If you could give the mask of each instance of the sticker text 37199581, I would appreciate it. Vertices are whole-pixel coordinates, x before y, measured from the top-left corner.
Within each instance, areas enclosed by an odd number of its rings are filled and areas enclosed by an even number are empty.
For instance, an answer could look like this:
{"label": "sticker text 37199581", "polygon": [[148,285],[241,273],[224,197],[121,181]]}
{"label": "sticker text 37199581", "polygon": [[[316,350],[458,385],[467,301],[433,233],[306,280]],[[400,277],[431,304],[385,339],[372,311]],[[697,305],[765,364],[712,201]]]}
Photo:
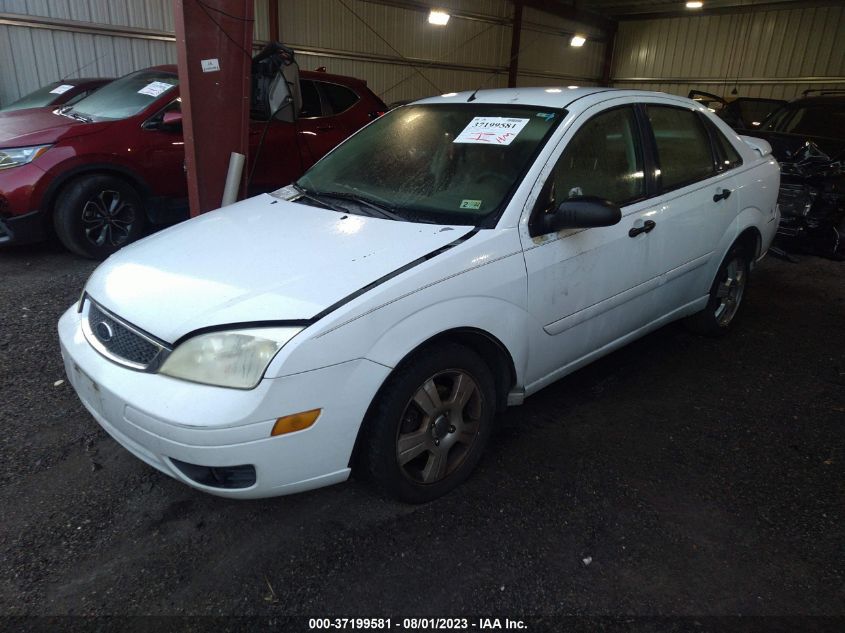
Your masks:
{"label": "sticker text 37199581", "polygon": [[454,143],[502,145],[509,145],[527,124],[529,119],[523,118],[488,117],[474,117],[463,131],[455,138]]}

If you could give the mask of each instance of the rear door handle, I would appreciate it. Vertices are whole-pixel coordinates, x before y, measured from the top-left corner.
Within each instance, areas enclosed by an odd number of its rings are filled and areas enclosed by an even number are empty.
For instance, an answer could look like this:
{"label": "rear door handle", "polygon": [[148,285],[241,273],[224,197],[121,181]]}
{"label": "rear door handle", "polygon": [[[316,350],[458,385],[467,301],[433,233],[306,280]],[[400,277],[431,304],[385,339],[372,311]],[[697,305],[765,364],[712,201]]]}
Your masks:
{"label": "rear door handle", "polygon": [[628,233],[629,237],[635,237],[642,233],[647,233],[654,229],[656,225],[656,222],[651,220],[646,220],[642,226],[636,227],[631,228]]}
{"label": "rear door handle", "polygon": [[729,198],[733,190],[727,189],[723,189],[716,193],[713,197],[713,202],[718,202],[722,200],[725,200]]}
{"label": "rear door handle", "polygon": [[319,126],[315,129],[318,131],[329,131],[335,129],[334,126],[328,125],[324,125],[326,126]]}

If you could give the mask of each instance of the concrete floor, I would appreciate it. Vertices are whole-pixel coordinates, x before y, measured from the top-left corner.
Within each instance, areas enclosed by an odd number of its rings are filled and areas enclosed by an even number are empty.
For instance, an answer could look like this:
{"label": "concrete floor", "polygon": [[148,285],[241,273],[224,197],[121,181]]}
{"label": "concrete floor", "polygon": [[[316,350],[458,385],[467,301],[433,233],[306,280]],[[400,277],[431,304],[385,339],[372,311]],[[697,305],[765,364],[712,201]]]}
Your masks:
{"label": "concrete floor", "polygon": [[[720,340],[695,337],[678,325],[669,326],[549,387],[505,415],[477,472],[463,487],[435,503],[414,507],[383,500],[358,481],[292,497],[246,502],[229,501],[196,492],[143,464],[110,439],[83,409],[64,378],[54,326],[60,314],[76,298],[94,265],[47,246],[0,251],[3,286],[0,304],[0,423],[3,429],[0,468],[0,615],[128,614],[388,617],[454,616],[549,616],[534,627],[558,630],[560,616],[657,616],[657,631],[669,626],[668,616],[794,616],[788,630],[820,630],[845,624],[845,531],[842,526],[845,479],[845,264],[807,257],[797,264],[768,259],[758,269],[735,331]],[[780,619],[749,619],[772,631]],[[586,621],[569,618],[570,631]]]}

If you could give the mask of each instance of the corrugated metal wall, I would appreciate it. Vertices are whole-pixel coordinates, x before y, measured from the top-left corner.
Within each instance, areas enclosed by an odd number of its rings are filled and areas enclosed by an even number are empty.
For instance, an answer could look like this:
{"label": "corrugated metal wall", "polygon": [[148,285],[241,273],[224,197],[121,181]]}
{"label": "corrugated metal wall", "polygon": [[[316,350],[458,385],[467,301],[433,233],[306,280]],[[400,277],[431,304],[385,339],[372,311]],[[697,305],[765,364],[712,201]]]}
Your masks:
{"label": "corrugated metal wall", "polygon": [[[365,78],[373,90],[388,102],[465,89],[506,86],[510,54],[512,3],[507,0],[440,0],[436,4],[454,13],[446,28],[432,27],[420,5],[395,6],[402,3],[380,0],[280,0],[280,39],[298,49],[300,64],[305,70],[325,66],[331,72]],[[46,83],[68,76],[119,76],[150,65],[174,62],[172,0],[0,0],[0,92],[0,104],[8,103]],[[524,10],[518,85],[591,85],[600,77],[604,43],[595,40],[600,32],[532,9]],[[255,0],[256,40],[270,39],[267,0]],[[569,47],[569,33],[579,32],[595,38],[579,49]],[[27,16],[33,24],[21,25]],[[34,23],[46,19],[55,24]]]}
{"label": "corrugated metal wall", "polygon": [[[306,3],[295,0],[281,0],[281,38],[298,50],[301,67],[308,69],[326,66],[329,71],[367,78],[370,87],[388,103],[446,92],[474,89],[482,85],[491,88],[506,86],[510,56],[512,4],[504,0],[457,0],[436,3],[456,13],[464,12],[478,14],[471,19],[453,15],[446,28],[431,27],[426,12],[410,7],[402,7],[363,0],[310,0]],[[603,44],[589,41],[581,50],[570,47],[566,31],[593,34],[592,30],[538,11],[524,9],[518,85],[556,85],[577,82],[583,85],[595,83],[600,76]],[[410,68],[400,57],[411,60],[418,68]],[[378,39],[368,25],[387,41]]]}
{"label": "corrugated metal wall", "polygon": [[[172,0],[0,0],[0,14],[10,14],[0,20],[0,105],[13,101],[47,83],[66,77],[93,76],[119,76],[144,67],[176,62]],[[268,16],[266,0],[255,0],[256,23],[254,37],[263,41],[269,38]],[[19,26],[19,22],[26,17],[47,18],[58,21],[72,21],[62,25]],[[85,32],[97,28],[111,30],[108,34]]]}
{"label": "corrugated metal wall", "polygon": [[[523,14],[523,28],[517,85],[522,86],[537,86],[562,84],[595,85],[601,76],[605,45],[600,31],[565,19],[529,8],[525,8]],[[569,46],[572,32],[588,36],[588,41],[580,48]]]}
{"label": "corrugated metal wall", "polygon": [[620,23],[614,57],[614,86],[647,89],[685,95],[693,88],[719,94],[729,94],[736,84],[739,96],[754,96],[792,99],[808,88],[845,87],[845,5],[790,10],[762,11],[714,16],[701,16]]}

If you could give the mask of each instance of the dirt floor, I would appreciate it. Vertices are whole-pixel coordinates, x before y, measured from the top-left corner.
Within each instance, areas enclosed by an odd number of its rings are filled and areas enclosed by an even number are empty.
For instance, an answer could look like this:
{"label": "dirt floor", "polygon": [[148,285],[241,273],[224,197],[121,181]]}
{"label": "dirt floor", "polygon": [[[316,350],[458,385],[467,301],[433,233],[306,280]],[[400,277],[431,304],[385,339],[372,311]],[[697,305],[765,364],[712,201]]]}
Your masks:
{"label": "dirt floor", "polygon": [[357,481],[290,497],[248,502],[224,500],[198,492],[153,470],[116,444],[85,411],[64,378],[56,334],[56,319],[77,297],[94,265],[49,246],[1,250],[0,351],[0,442],[0,613],[4,615],[128,614],[388,617],[579,615],[602,616],[798,616],[810,631],[813,616],[845,616],[845,355],[845,264],[805,256],[797,265],[769,258],[758,268],[737,329],[719,341],[697,337],[672,324],[548,388],[506,413],[478,470],[463,487],[435,503],[414,507],[384,500]]}

